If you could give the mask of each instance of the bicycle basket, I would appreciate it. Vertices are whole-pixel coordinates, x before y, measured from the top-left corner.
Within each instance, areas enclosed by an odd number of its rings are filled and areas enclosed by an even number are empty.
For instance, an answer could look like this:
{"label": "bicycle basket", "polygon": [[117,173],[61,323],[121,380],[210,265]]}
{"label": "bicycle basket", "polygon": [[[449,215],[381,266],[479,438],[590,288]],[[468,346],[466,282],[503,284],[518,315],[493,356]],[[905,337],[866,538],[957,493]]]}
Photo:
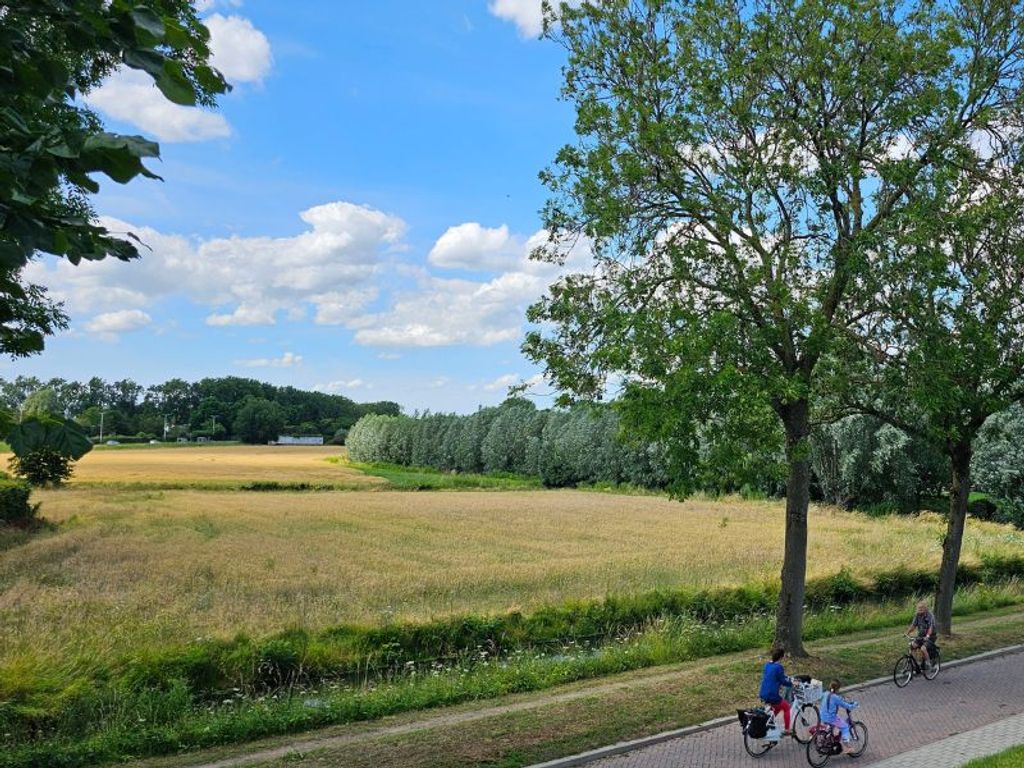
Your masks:
{"label": "bicycle basket", "polygon": [[820,680],[812,679],[805,682],[797,683],[794,687],[794,698],[797,703],[802,704],[818,704],[823,695],[823,686]]}
{"label": "bicycle basket", "polygon": [[737,710],[738,718],[743,732],[752,738],[761,739],[767,735],[767,728],[769,717],[765,711],[756,709],[754,710]]}

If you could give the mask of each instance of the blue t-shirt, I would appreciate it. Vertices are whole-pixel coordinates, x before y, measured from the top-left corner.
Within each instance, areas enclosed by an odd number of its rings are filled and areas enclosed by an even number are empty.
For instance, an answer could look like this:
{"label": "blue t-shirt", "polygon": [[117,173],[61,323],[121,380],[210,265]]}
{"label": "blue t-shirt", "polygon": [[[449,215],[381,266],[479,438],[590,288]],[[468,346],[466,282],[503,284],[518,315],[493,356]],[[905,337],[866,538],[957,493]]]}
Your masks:
{"label": "blue t-shirt", "polygon": [[765,665],[759,693],[759,697],[763,700],[771,704],[778,703],[781,699],[779,692],[781,686],[787,686],[792,685],[791,679],[785,674],[783,666],[780,662],[769,662]]}

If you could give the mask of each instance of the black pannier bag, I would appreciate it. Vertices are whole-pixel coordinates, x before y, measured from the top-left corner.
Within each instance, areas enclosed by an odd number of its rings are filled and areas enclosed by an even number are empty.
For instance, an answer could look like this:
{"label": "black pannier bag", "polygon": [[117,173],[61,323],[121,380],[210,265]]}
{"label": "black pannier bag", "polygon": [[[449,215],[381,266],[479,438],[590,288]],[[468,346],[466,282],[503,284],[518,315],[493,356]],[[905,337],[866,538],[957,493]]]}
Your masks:
{"label": "black pannier bag", "polygon": [[738,718],[743,732],[752,738],[759,739],[764,738],[767,734],[767,728],[769,717],[767,713],[762,710],[757,709],[753,710],[737,710]]}

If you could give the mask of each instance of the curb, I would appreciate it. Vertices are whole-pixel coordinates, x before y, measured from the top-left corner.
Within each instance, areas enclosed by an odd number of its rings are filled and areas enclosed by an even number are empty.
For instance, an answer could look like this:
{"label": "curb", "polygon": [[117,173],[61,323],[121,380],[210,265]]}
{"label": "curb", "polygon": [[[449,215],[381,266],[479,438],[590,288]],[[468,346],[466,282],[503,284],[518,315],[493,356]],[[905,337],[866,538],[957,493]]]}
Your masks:
{"label": "curb", "polygon": [[[693,725],[599,748],[582,753],[529,766],[529,768],[570,768],[583,765],[606,758],[714,729],[735,722],[735,716],[724,716]],[[942,668],[951,668],[1022,652],[1024,652],[1024,644],[1017,644],[944,663]],[[844,687],[848,691],[862,690],[892,681],[892,676],[888,675]]]}

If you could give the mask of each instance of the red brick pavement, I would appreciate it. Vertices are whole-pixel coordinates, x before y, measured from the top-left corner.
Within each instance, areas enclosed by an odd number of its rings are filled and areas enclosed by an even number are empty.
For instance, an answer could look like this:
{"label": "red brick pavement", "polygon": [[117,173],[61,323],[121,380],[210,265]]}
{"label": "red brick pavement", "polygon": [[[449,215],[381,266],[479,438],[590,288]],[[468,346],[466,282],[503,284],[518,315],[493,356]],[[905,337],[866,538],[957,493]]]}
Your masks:
{"label": "red brick pavement", "polygon": [[[869,744],[863,756],[854,762],[847,758],[833,758],[829,765],[864,766],[1024,712],[1024,653],[1015,653],[942,670],[936,680],[928,681],[916,676],[907,687],[900,689],[890,682],[869,687],[850,694],[862,703],[855,715],[869,728]],[[594,768],[735,768],[745,766],[764,768],[787,768],[807,765],[804,747],[788,738],[758,760],[751,758],[744,750],[738,724],[733,723],[591,763]]]}

